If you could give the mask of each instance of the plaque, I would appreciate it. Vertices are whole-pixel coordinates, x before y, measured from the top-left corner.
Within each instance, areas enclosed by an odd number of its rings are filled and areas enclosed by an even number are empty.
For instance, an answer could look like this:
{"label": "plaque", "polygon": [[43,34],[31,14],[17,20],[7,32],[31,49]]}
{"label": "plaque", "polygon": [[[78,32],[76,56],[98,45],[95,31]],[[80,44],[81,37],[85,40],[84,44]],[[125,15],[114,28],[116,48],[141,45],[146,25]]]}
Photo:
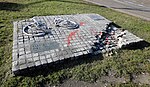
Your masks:
{"label": "plaque", "polygon": [[55,41],[47,40],[49,41],[40,41],[31,43],[30,48],[31,48],[31,52],[35,53],[47,51],[57,49],[59,49],[59,43]]}

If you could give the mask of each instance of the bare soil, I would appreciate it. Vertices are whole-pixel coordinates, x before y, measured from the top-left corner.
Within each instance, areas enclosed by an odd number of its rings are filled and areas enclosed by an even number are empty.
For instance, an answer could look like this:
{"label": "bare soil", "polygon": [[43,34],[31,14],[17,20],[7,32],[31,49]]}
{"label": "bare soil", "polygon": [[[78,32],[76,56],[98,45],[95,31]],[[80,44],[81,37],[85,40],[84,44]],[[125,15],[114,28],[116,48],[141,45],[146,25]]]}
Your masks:
{"label": "bare soil", "polygon": [[[122,77],[108,76],[103,76],[95,82],[93,83],[81,81],[77,81],[75,80],[69,79],[65,81],[61,84],[60,84],[57,86],[50,86],[53,87],[104,87],[111,86],[113,84],[122,83],[126,83],[130,81],[130,79],[128,78]],[[150,85],[150,74],[148,73],[143,73],[139,75],[132,75],[133,78],[132,81],[133,82],[140,85],[145,84],[146,84]]]}

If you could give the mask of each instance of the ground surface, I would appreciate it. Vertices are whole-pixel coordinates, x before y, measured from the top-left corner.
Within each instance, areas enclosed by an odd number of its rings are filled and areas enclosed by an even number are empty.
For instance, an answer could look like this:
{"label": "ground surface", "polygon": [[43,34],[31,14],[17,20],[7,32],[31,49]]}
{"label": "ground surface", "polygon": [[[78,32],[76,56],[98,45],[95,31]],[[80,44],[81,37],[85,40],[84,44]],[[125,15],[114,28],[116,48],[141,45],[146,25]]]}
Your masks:
{"label": "ground surface", "polygon": [[119,11],[130,14],[134,16],[137,16],[142,18],[146,20],[150,20],[150,0],[141,0],[143,1],[139,0],[88,0],[86,1],[92,2],[96,4],[102,5],[108,7],[112,8]]}
{"label": "ground surface", "polygon": [[[112,76],[116,78],[119,78],[124,79],[125,77],[126,82],[119,82],[119,80],[114,80],[120,83],[105,81],[103,83],[109,82],[106,84],[113,86],[146,86],[148,87],[147,81],[149,81],[149,78],[145,78],[149,75],[145,73],[150,73],[150,47],[148,47],[141,49],[125,49],[121,51],[118,52],[118,54],[111,57],[106,57],[105,55],[102,59],[99,57],[91,58],[87,58],[75,61],[71,61],[71,63],[62,64],[62,65],[58,67],[56,66],[52,68],[48,68],[47,70],[40,70],[43,71],[39,74],[35,76],[21,76],[13,77],[11,73],[12,53],[12,43],[13,21],[31,18],[34,16],[44,15],[54,15],[67,14],[90,13],[96,13],[101,15],[114,22],[124,28],[127,29],[134,34],[147,41],[148,42],[150,42],[150,22],[131,16],[118,12],[112,10],[105,7],[101,6],[94,5],[80,0],[72,1],[74,0],[0,0],[0,56],[0,86],[3,87],[14,87],[18,86],[23,87],[31,86],[29,87],[41,86],[58,85],[63,82],[64,82],[68,79],[74,80],[77,81],[83,81],[87,83],[100,81],[101,84],[101,77],[107,76],[106,77]],[[136,78],[140,78],[144,76],[145,81],[141,82],[135,79]]]}

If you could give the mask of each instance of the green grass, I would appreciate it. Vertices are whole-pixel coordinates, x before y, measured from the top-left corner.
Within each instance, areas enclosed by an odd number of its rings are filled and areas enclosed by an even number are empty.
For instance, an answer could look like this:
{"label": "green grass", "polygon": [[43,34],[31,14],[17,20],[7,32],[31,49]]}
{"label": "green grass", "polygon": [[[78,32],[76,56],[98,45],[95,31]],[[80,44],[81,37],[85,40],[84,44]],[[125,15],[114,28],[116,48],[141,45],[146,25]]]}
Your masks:
{"label": "green grass", "polygon": [[[96,13],[101,15],[107,18],[108,19],[113,21],[124,28],[127,29],[136,35],[144,39],[148,42],[150,42],[150,22],[125,14],[103,7],[95,5],[85,2],[81,0],[1,0],[0,3],[0,58],[0,86],[3,87],[8,87],[25,86],[23,87],[29,86],[33,87],[38,86],[42,86],[46,84],[52,85],[61,83],[63,80],[68,79],[72,79],[81,80],[89,82],[93,82],[95,81],[103,75],[107,75],[109,71],[114,71],[116,72],[116,76],[124,76],[128,78],[130,77],[130,74],[139,74],[142,72],[146,72],[150,73],[150,62],[148,62],[148,59],[150,59],[150,47],[148,47],[142,50],[138,49],[139,50],[124,50],[120,51],[118,55],[114,55],[113,57],[106,57],[102,60],[99,59],[101,58],[97,58],[91,62],[88,62],[92,59],[90,58],[86,59],[88,60],[83,60],[79,62],[74,62],[68,65],[67,64],[64,66],[74,66],[72,67],[58,70],[54,72],[50,73],[46,75],[40,75],[32,77],[27,77],[21,76],[13,77],[11,73],[12,48],[13,26],[13,21],[29,18],[39,15],[48,15],[69,14],[90,13]],[[127,84],[117,84],[113,86],[138,86],[132,82],[128,82]],[[1,3],[5,1],[10,2],[9,4],[3,4]]]}

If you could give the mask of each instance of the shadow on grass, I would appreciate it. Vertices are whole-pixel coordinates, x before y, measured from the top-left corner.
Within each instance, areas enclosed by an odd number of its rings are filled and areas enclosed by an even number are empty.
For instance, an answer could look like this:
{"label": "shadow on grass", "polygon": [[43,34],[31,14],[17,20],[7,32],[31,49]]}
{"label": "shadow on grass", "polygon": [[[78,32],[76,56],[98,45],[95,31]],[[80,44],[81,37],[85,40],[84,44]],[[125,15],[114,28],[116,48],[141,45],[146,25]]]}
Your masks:
{"label": "shadow on grass", "polygon": [[0,10],[13,11],[21,11],[19,10],[23,8],[23,4],[14,3],[10,2],[0,2]]}
{"label": "shadow on grass", "polygon": [[[40,3],[53,1],[60,2],[68,3],[79,4],[88,5],[93,6],[97,6],[99,5],[92,4],[88,2],[80,2],[74,1],[60,0],[40,0],[42,1],[38,1],[26,4],[21,4],[10,2],[0,2],[0,10],[13,11],[19,11],[24,8],[28,6],[30,6],[35,4],[39,4]],[[98,6],[101,7],[106,8],[108,7],[102,6]]]}
{"label": "shadow on grass", "polygon": [[146,41],[144,41],[144,40],[139,42],[133,43],[132,43],[124,47],[123,48],[123,49],[134,50],[141,49],[141,50],[145,48],[150,46],[150,43]]}
{"label": "shadow on grass", "polygon": [[[32,5],[40,3],[53,1],[58,2],[69,3],[78,4],[82,5],[81,4],[85,5],[98,6],[100,5],[96,5],[88,2],[83,1],[85,2],[72,1],[74,0],[70,1],[66,0],[42,0],[40,1],[39,1],[27,4],[28,6],[31,5]],[[101,7],[108,8],[104,6],[103,6],[99,6]]]}
{"label": "shadow on grass", "polygon": [[96,56],[94,55],[89,54],[87,55],[82,55],[84,56],[70,58],[55,62],[49,63],[35,67],[28,68],[20,71],[15,72],[16,75],[19,76],[25,76],[32,77],[40,75],[46,76],[54,72],[58,72],[57,71],[65,69],[74,67],[78,65],[84,64],[91,63],[94,61],[98,60],[102,60],[103,58],[104,57],[100,54]]}

